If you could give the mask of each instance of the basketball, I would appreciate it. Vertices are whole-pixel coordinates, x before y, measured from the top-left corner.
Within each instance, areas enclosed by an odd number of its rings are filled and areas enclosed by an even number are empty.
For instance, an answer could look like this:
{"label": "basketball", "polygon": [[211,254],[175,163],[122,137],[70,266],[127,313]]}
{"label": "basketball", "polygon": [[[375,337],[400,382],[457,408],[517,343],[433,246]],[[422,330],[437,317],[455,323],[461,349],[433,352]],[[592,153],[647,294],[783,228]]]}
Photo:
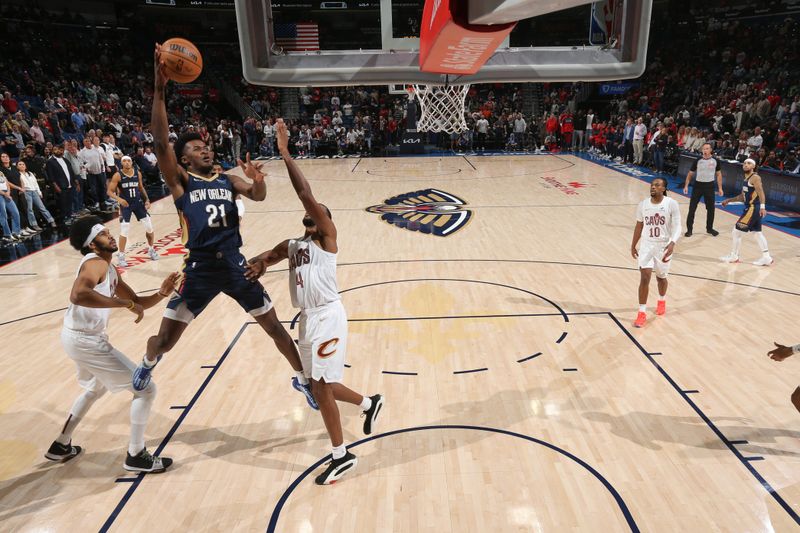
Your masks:
{"label": "basketball", "polygon": [[195,80],[201,74],[203,64],[202,57],[196,46],[188,40],[180,38],[172,38],[161,44],[161,57],[165,63],[167,76],[174,81],[180,83],[189,83]]}

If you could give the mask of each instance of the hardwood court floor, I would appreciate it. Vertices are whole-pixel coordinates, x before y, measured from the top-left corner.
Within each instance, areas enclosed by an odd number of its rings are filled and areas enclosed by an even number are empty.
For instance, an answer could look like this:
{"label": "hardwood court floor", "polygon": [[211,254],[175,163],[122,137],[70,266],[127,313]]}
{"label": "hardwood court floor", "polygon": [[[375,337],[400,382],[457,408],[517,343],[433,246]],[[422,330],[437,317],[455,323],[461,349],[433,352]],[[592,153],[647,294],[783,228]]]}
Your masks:
{"label": "hardwood court floor", "polygon": [[[797,531],[800,506],[800,417],[788,400],[800,379],[800,361],[772,362],[765,355],[773,340],[797,343],[799,240],[769,228],[765,232],[776,261],[771,268],[722,264],[716,259],[728,252],[734,215],[717,212],[718,238],[700,234],[679,242],[671,273],[667,316],[654,318],[654,281],[649,322],[643,330],[633,330],[638,272],[629,252],[636,203],[650,194],[646,183],[597,164],[569,156],[508,156],[301,161],[317,197],[330,207],[339,230],[339,284],[351,323],[346,383],[360,392],[385,394],[387,403],[374,438],[364,439],[356,407],[341,405],[346,441],[361,459],[356,472],[332,487],[316,487],[312,478],[330,447],[321,419],[290,386],[291,370],[266,336],[233,301],[220,296],[195,322],[154,374],[159,388],[148,433],[148,446],[176,459],[173,470],[163,475],[129,476],[121,469],[128,433],[129,394],[106,396],[97,403],[73,437],[86,453],[65,465],[52,465],[42,458],[79,390],[72,365],[60,347],[59,330],[79,255],[64,242],[2,269],[0,315],[3,361],[0,373],[0,531],[284,531],[288,532],[687,531]],[[432,187],[465,200],[473,216],[467,225],[444,238],[392,226],[364,209],[391,197]],[[244,253],[250,256],[301,232],[302,211],[281,162],[270,162],[267,201],[250,203],[243,222]],[[166,199],[152,208],[162,260],[132,265],[123,277],[137,290],[153,290],[181,261],[174,206]],[[134,360],[141,356],[146,338],[156,331],[162,311],[157,307],[137,326],[124,310],[111,314],[111,342]],[[283,321],[292,321],[285,264],[262,278]],[[131,240],[144,258],[142,226],[132,223]],[[746,238],[741,257],[756,260],[756,243]],[[686,198],[677,196],[685,218]]]}

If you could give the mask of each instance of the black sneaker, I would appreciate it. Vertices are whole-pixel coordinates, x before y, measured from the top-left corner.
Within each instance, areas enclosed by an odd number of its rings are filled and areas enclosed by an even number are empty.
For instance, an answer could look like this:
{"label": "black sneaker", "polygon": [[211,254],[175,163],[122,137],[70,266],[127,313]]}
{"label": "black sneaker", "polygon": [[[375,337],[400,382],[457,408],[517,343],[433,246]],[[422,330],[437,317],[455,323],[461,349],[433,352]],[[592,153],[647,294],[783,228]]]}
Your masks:
{"label": "black sneaker", "polygon": [[707,229],[707,233],[715,237],[719,235],[719,232],[716,230],[712,228],[713,229]]}
{"label": "black sneaker", "polygon": [[365,419],[363,429],[364,433],[367,435],[371,434],[380,412],[382,409],[384,403],[384,399],[380,393],[370,397],[372,404],[369,410],[361,412]]}
{"label": "black sneaker", "polygon": [[135,456],[131,456],[128,452],[124,465],[125,470],[136,472],[162,473],[172,465],[173,461],[171,458],[153,456],[145,448]]}
{"label": "black sneaker", "polygon": [[54,441],[50,446],[45,455],[45,458],[52,461],[61,462],[65,462],[70,460],[80,454],[82,450],[82,448],[78,446],[72,446],[71,443],[65,445],[58,442]]}
{"label": "black sneaker", "polygon": [[691,237],[692,235],[692,230],[687,230],[684,235],[686,236],[684,237]]}
{"label": "black sneaker", "polygon": [[343,457],[337,460],[333,460],[326,465],[328,465],[325,471],[315,478],[315,483],[319,485],[324,485],[333,484],[346,474],[348,472],[356,467],[358,460],[356,456],[348,451]]}

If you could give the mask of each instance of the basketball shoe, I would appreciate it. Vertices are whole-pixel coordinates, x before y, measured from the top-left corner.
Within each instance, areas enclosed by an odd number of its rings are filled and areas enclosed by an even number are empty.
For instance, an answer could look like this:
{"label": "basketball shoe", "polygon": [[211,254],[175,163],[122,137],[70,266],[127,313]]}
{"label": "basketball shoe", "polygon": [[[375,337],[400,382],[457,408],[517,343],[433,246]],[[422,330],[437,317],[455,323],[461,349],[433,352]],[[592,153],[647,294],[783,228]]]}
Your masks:
{"label": "basketball shoe", "polygon": [[128,452],[123,466],[125,470],[135,472],[160,473],[165,471],[174,463],[171,458],[153,456],[145,447],[137,455],[133,456]]}
{"label": "basketball shoe", "polygon": [[45,458],[52,461],[61,462],[66,462],[80,454],[83,449],[79,446],[72,446],[70,441],[67,445],[54,441],[50,446],[45,455]]}
{"label": "basketball shoe", "polygon": [[361,416],[365,418],[363,430],[366,435],[370,435],[373,429],[384,403],[384,398],[379,393],[370,397],[372,404],[369,410],[363,411]]}
{"label": "basketball shoe", "polygon": [[331,460],[324,472],[315,478],[315,483],[319,485],[326,485],[335,483],[348,472],[355,468],[358,462],[357,456],[348,451],[343,457],[337,460]]}
{"label": "basketball shoe", "polygon": [[666,312],[666,303],[664,300],[660,300],[657,302],[656,315],[663,316]]}
{"label": "basketball shoe", "polygon": [[308,404],[311,408],[315,410],[319,410],[319,406],[313,396],[310,383],[304,385],[300,383],[297,377],[293,377],[291,381],[293,388],[298,391],[302,393],[306,398]]}
{"label": "basketball shoe", "polygon": [[644,312],[638,312],[636,319],[634,322],[634,327],[640,328],[644,326],[646,322],[646,313]]}

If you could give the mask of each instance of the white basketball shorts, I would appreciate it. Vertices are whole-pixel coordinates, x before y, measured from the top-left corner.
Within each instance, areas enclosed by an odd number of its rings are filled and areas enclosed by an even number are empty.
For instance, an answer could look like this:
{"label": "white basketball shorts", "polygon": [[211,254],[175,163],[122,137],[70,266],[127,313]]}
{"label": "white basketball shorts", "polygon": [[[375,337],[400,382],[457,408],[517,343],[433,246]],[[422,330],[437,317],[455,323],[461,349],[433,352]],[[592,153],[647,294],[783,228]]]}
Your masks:
{"label": "white basketball shorts", "polygon": [[638,263],[639,268],[653,269],[657,277],[661,278],[665,278],[669,272],[672,257],[666,262],[662,261],[667,243],[668,242],[657,242],[641,241],[639,250]]}
{"label": "white basketball shorts", "polygon": [[85,389],[91,391],[97,391],[98,383],[113,393],[127,390],[134,392],[132,385],[132,373],[137,365],[110,344],[105,334],[88,334],[64,328],[61,335],[62,344],[66,353],[76,363],[78,383]]}
{"label": "white basketball shorts", "polygon": [[324,379],[326,383],[337,383],[342,382],[347,344],[347,316],[343,305],[339,299],[319,307],[301,311],[299,323],[299,352],[304,373],[306,377],[316,380]]}

